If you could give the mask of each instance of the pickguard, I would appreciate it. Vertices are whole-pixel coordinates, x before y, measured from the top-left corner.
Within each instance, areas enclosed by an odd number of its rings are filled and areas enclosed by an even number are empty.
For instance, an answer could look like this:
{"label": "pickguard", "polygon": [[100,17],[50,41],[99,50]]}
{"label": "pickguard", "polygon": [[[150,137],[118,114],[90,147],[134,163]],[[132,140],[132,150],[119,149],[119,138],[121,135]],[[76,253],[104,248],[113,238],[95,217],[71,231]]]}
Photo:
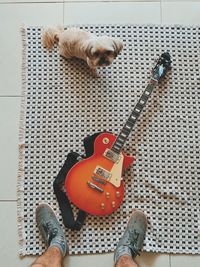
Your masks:
{"label": "pickguard", "polygon": [[110,172],[111,173],[111,177],[109,181],[112,184],[116,187],[120,187],[121,183],[121,178],[122,180],[121,174],[122,176],[122,172],[124,157],[122,153],[120,153],[120,156],[118,161],[114,163],[114,164]]}

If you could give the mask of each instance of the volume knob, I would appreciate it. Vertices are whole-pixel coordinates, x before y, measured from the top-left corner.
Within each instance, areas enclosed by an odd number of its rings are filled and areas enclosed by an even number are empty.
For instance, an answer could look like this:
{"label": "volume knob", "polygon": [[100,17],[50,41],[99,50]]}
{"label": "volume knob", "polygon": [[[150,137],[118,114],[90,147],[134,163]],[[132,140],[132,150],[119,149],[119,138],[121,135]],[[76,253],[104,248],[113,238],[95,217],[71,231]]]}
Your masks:
{"label": "volume knob", "polygon": [[120,192],[118,191],[116,191],[116,197],[119,198],[120,196]]}
{"label": "volume knob", "polygon": [[110,193],[108,192],[105,193],[107,199],[108,198],[110,197]]}
{"label": "volume knob", "polygon": [[112,207],[115,208],[115,201],[112,202]]}
{"label": "volume knob", "polygon": [[101,209],[105,209],[105,204],[103,203],[101,203]]}

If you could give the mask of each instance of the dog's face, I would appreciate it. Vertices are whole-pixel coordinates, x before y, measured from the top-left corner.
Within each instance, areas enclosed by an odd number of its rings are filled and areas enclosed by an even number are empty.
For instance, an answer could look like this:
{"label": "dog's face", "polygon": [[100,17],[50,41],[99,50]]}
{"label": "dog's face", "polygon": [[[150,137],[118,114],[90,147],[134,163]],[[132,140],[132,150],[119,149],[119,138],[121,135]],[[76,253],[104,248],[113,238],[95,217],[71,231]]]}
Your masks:
{"label": "dog's face", "polygon": [[116,38],[112,38],[104,36],[100,37],[99,37],[89,40],[86,47],[85,52],[87,57],[87,61],[88,65],[92,68],[109,66],[117,56],[119,54],[123,47],[123,45],[122,41]]}

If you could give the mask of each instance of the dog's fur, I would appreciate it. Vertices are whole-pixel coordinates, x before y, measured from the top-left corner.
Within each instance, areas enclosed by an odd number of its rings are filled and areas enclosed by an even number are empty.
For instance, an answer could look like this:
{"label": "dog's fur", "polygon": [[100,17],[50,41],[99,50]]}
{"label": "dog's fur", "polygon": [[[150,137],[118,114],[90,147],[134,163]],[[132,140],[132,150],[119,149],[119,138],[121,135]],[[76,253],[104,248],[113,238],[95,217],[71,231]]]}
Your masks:
{"label": "dog's fur", "polygon": [[94,34],[81,29],[75,28],[70,28],[66,30],[60,26],[56,28],[51,28],[44,30],[42,36],[42,40],[43,46],[51,50],[56,42],[58,44],[59,50],[60,55],[66,58],[70,58],[74,57],[82,59],[86,61],[88,65],[95,73],[97,67],[105,67],[110,65],[120,52],[123,48],[123,44],[121,40],[117,38],[114,38],[106,36],[102,36],[98,37]]}

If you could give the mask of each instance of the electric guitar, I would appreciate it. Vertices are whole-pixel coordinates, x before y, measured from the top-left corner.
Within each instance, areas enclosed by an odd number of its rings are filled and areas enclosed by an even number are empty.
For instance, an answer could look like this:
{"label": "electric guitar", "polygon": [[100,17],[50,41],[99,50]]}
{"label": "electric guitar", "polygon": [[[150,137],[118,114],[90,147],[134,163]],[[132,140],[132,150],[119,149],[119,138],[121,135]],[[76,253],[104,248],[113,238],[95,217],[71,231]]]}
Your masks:
{"label": "electric guitar", "polygon": [[125,154],[122,149],[137,120],[153,90],[159,81],[171,67],[171,61],[169,53],[167,52],[161,55],[152,71],[152,76],[147,86],[131,114],[117,137],[109,132],[102,133],[97,136],[94,142],[94,151],[93,155],[76,163],[70,170],[67,175],[65,181],[65,186],[67,195],[71,202],[80,209],[92,215],[101,216],[109,215],[118,209],[123,200],[124,194],[124,184],[122,176],[123,171],[129,167],[134,162],[134,158]]}

